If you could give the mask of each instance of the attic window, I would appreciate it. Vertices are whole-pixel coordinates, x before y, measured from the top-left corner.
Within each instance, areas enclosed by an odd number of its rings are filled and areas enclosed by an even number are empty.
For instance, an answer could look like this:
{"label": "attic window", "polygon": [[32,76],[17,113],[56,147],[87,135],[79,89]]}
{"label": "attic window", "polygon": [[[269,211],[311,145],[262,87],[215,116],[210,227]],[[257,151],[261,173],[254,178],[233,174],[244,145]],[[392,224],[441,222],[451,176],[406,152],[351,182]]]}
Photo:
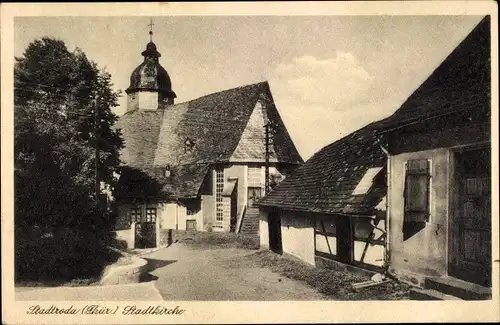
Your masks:
{"label": "attic window", "polygon": [[366,171],[364,175],[352,193],[352,195],[363,195],[367,193],[370,189],[373,183],[375,176],[379,173],[382,168],[383,167],[373,167],[375,168],[370,168]]}
{"label": "attic window", "polygon": [[185,153],[190,152],[193,150],[195,143],[194,141],[189,138],[186,138],[184,145]]}

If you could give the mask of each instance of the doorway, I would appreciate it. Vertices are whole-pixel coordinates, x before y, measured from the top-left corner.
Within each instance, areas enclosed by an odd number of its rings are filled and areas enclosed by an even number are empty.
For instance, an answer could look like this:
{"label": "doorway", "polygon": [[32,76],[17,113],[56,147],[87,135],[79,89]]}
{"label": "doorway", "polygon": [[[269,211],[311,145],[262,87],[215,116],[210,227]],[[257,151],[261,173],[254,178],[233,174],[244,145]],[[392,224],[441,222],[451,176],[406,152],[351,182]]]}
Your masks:
{"label": "doorway", "polygon": [[189,232],[195,232],[197,229],[197,225],[196,220],[186,220],[186,231]]}
{"label": "doorway", "polygon": [[337,259],[342,262],[347,263],[353,263],[353,247],[354,243],[352,233],[353,235],[351,220],[351,218],[346,216],[340,216],[336,218],[336,225],[337,247]]}
{"label": "doorway", "polygon": [[489,148],[454,153],[454,174],[453,193],[454,197],[452,209],[453,213],[450,224],[450,252],[449,274],[463,280],[485,286],[491,286],[491,175],[490,171],[491,161]]}
{"label": "doorway", "polygon": [[261,187],[248,187],[248,195],[247,199],[248,205],[250,207],[256,206],[254,205],[259,201],[262,196],[262,191]]}
{"label": "doorway", "polygon": [[231,195],[230,202],[230,232],[235,232],[237,223],[237,208],[238,210],[237,201],[237,188],[236,186]]}
{"label": "doorway", "polygon": [[270,250],[274,251],[275,253],[282,254],[282,247],[281,224],[281,217],[279,212],[274,211],[269,213],[268,218],[269,246]]}

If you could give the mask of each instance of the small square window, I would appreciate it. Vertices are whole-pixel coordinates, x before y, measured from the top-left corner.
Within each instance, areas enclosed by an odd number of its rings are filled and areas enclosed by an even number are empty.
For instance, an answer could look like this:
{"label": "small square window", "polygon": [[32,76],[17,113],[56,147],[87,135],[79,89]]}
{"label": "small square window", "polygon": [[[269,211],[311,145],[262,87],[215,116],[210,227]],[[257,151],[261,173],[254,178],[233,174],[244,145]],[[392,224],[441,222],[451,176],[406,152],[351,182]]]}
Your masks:
{"label": "small square window", "polygon": [[139,208],[135,207],[130,209],[130,222],[141,222],[141,217],[142,217],[141,213],[141,209]]}
{"label": "small square window", "polygon": [[146,223],[155,223],[156,221],[157,213],[157,209],[155,208],[147,208],[146,211]]}
{"label": "small square window", "polygon": [[188,137],[185,141],[185,153],[190,152],[193,150],[195,143],[194,141],[189,138]]}
{"label": "small square window", "polygon": [[171,177],[172,175],[172,173],[170,165],[167,165],[163,170],[163,176],[166,177]]}

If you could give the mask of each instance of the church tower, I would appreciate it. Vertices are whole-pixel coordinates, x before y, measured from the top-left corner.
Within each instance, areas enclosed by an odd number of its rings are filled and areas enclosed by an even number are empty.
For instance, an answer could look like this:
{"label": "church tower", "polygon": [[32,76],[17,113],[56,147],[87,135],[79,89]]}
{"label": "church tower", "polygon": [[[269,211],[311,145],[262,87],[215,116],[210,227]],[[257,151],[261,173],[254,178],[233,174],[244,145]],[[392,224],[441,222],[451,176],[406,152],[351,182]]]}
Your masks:
{"label": "church tower", "polygon": [[152,28],[153,24],[151,21],[149,30],[150,40],[146,47],[146,50],[141,53],[144,57],[144,61],[133,71],[130,80],[130,85],[125,91],[128,97],[127,106],[127,111],[138,109],[141,110],[155,110],[164,106],[159,104],[173,104],[176,97],[175,93],[172,89],[171,80],[166,70],[160,65],[159,60],[161,56],[152,40],[153,33]]}

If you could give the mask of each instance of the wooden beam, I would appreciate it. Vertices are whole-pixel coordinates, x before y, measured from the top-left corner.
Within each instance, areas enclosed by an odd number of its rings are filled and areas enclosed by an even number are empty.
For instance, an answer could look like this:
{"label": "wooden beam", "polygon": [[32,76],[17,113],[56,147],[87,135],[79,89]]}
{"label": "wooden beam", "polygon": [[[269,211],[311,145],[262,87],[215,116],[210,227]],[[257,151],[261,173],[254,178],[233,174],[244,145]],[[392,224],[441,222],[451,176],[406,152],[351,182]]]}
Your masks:
{"label": "wooden beam", "polygon": [[384,279],[384,280],[380,282],[376,282],[372,280],[364,281],[365,282],[355,283],[351,284],[352,289],[356,291],[360,289],[374,286],[390,282],[392,280],[388,279]]}

